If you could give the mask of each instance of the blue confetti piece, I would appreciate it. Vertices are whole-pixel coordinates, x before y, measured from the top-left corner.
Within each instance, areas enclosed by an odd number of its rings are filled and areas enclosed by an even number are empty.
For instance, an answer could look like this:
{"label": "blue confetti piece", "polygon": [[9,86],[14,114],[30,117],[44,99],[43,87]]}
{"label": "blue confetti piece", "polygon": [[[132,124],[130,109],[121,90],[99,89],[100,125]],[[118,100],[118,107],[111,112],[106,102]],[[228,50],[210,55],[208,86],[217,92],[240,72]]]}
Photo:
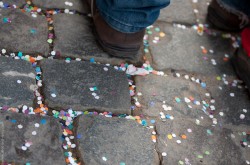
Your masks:
{"label": "blue confetti piece", "polygon": [[40,123],[44,125],[45,123],[46,125],[46,119],[41,119]]}
{"label": "blue confetti piece", "polygon": [[82,136],[81,134],[77,134],[77,138],[79,139],[83,137]]}
{"label": "blue confetti piece", "polygon": [[166,115],[166,118],[169,119],[170,119],[171,116],[170,115]]}
{"label": "blue confetti piece", "polygon": [[36,34],[37,33],[36,29],[31,29],[30,31],[32,34]]}
{"label": "blue confetti piece", "polygon": [[206,83],[202,82],[201,85],[202,88],[206,88]]}
{"label": "blue confetti piece", "polygon": [[150,104],[150,105],[152,108],[155,104],[155,102],[151,101]]}
{"label": "blue confetti piece", "polygon": [[12,123],[15,123],[18,122],[14,119],[11,120]]}
{"label": "blue confetti piece", "polygon": [[91,63],[94,63],[95,61],[94,57],[93,59],[92,57],[90,60]]}
{"label": "blue confetti piece", "polygon": [[23,56],[23,53],[22,52],[18,52],[18,57],[22,58],[21,57]]}
{"label": "blue confetti piece", "polygon": [[40,67],[36,67],[35,71],[36,69],[36,72],[41,72],[41,68]]}
{"label": "blue confetti piece", "polygon": [[142,120],[141,123],[143,126],[147,126],[147,124],[146,120]]}
{"label": "blue confetti piece", "polygon": [[149,121],[153,124],[155,123],[155,120],[153,120]]}
{"label": "blue confetti piece", "polygon": [[36,78],[36,80],[40,80],[41,78],[41,77],[37,75]]}

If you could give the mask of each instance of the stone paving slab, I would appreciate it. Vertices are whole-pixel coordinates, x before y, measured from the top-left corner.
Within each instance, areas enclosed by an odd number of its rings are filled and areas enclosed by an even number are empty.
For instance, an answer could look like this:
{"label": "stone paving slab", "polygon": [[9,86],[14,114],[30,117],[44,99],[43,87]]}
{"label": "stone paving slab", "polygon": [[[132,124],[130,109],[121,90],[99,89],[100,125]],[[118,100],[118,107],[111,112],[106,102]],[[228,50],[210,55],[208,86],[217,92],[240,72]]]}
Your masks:
{"label": "stone paving slab", "polygon": [[78,148],[81,154],[83,162],[87,165],[96,164],[101,164],[108,165],[119,164],[148,165],[155,165],[159,164],[159,160],[156,151],[154,151],[154,145],[150,138],[151,134],[148,129],[138,124],[136,121],[119,118],[108,118],[101,116],[80,116],[79,119],[77,131],[77,135],[81,134],[81,138],[78,139]]}
{"label": "stone paving slab", "polygon": [[[160,70],[169,69],[184,70],[195,73],[200,73],[206,75],[211,75],[224,73],[229,74],[234,74],[233,69],[229,61],[224,61],[225,54],[231,55],[233,52],[230,39],[225,39],[220,36],[216,36],[216,37],[206,34],[199,36],[195,30],[189,28],[183,29],[164,23],[158,23],[155,25],[160,27],[162,31],[166,33],[166,37],[162,38],[161,41],[156,44],[152,43],[152,39],[150,39],[151,50],[153,61],[153,67]],[[207,50],[207,54],[203,54],[202,52],[201,45]],[[213,65],[211,60],[216,60],[216,65]],[[210,54],[209,50],[214,51]]]}
{"label": "stone paving slab", "polygon": [[[141,112],[142,114],[154,117],[159,117],[160,112],[164,112],[166,116],[166,114],[173,115],[174,117],[179,116],[183,116],[183,115],[188,117],[195,118],[202,116],[206,116],[202,110],[202,105],[195,105],[191,102],[186,104],[184,100],[185,97],[189,98],[191,96],[196,100],[201,102],[203,100],[210,100],[205,96],[206,90],[194,83],[189,80],[185,80],[180,78],[176,78],[171,76],[166,77],[162,77],[153,75],[149,75],[144,77],[138,76],[135,78],[137,90],[137,92],[142,92],[142,96],[138,96],[139,101],[143,106]],[[166,111],[163,108],[163,101],[165,101],[165,105],[172,107],[172,110]],[[180,102],[176,102],[176,98],[180,98]],[[188,108],[188,104],[192,106],[192,108]]]}
{"label": "stone paving slab", "polygon": [[[242,147],[240,141],[247,138],[247,136],[241,133],[248,131],[247,127],[239,126],[241,127],[231,127],[233,126],[225,127],[214,127],[204,126],[202,122],[201,125],[196,125],[194,120],[190,120],[190,119],[186,117],[184,118],[177,118],[173,121],[161,122],[156,122],[156,127],[158,135],[158,142],[157,144],[159,152],[166,152],[167,156],[162,158],[162,165],[175,164],[181,164],[180,161],[181,161],[185,164],[190,164],[194,165],[205,164],[213,165],[224,164],[235,164],[244,165],[249,158],[250,150],[246,147]],[[177,137],[167,138],[173,135],[174,133]],[[186,140],[181,137],[182,135],[186,135]],[[178,139],[182,143],[176,143]],[[193,132],[188,132],[189,129]]]}
{"label": "stone paving slab", "polygon": [[[202,116],[204,121],[208,122],[209,125],[212,125],[212,121],[209,117],[203,110],[203,105],[202,101],[204,100],[210,106],[205,110],[209,115],[213,114],[216,119],[218,124],[231,124],[238,125],[242,124],[249,125],[250,123],[249,115],[250,105],[249,98],[247,94],[246,90],[233,87],[225,86],[223,82],[216,80],[217,77],[207,77],[203,76],[201,77],[197,76],[196,79],[199,79],[206,83],[207,88],[202,88],[200,84],[184,79],[184,74],[182,74],[182,78],[175,78],[171,76],[163,77],[151,75],[144,77],[136,77],[137,92],[141,92],[143,96],[138,96],[139,101],[143,106],[141,112],[142,114],[154,117],[160,116],[160,112],[162,112],[166,115],[171,115],[175,117],[184,117],[196,119],[200,119]],[[192,100],[190,103],[185,102],[185,97],[190,99],[190,96],[194,98],[194,100],[199,101],[201,105],[195,105]],[[162,106],[163,106],[163,101],[166,101],[165,105],[172,107],[173,111],[165,111]],[[241,114],[245,115],[245,119],[240,119]],[[236,79],[228,78],[229,83]],[[229,93],[234,93],[235,97],[231,97]],[[215,110],[211,110],[209,107],[214,106]],[[176,102],[176,98],[180,98],[180,102]],[[211,99],[215,99],[215,103],[211,103]],[[223,117],[218,114],[223,111]],[[244,114],[243,109],[249,110]],[[218,89],[221,85],[222,90]],[[192,108],[188,107],[189,104]],[[207,96],[208,93],[211,96]]]}
{"label": "stone paving slab", "polygon": [[198,23],[207,23],[206,19],[207,13],[208,4],[212,1],[210,0],[198,0],[197,3],[193,3],[194,8],[198,10],[198,14],[197,12],[196,15]]}
{"label": "stone paving slab", "polygon": [[36,87],[35,75],[35,71],[32,67],[31,63],[21,60],[16,60],[9,58],[4,57],[0,57],[0,106],[7,106],[18,107],[19,105],[23,105],[32,106],[33,104],[34,98],[35,98],[33,93]]}
{"label": "stone paving slab", "polygon": [[61,165],[65,164],[64,158],[64,154],[61,146],[62,142],[60,139],[62,132],[59,122],[51,117],[44,117],[32,115],[28,115],[15,113],[4,112],[0,112],[0,127],[1,143],[0,148],[3,154],[1,156],[1,161],[3,158],[4,162],[19,164],[24,164],[28,163],[33,164],[52,164]]}
{"label": "stone paving slab", "polygon": [[20,7],[26,4],[26,1],[24,0],[1,0],[4,4],[4,6],[11,5],[13,6],[14,5],[18,7]]}
{"label": "stone paving slab", "polygon": [[48,54],[49,49],[49,45],[47,43],[47,22],[45,17],[43,16],[37,16],[37,18],[32,17],[29,13],[23,13],[18,9],[4,9],[0,11],[0,21],[1,19],[0,26],[0,34],[1,38],[0,49],[4,48],[11,52],[23,51],[24,52],[31,53],[35,53]]}
{"label": "stone paving slab", "polygon": [[192,5],[191,0],[171,0],[170,5],[163,9],[162,9],[159,17],[158,20],[172,23],[173,22],[187,24],[192,25],[196,23],[196,19],[195,14],[194,14]]}
{"label": "stone paving slab", "polygon": [[[41,66],[43,71],[43,76],[44,88],[45,100],[49,107],[54,108],[62,108],[67,109],[72,108],[76,110],[96,109],[98,111],[102,111],[109,110],[114,113],[118,114],[123,113],[130,114],[130,101],[128,81],[125,72],[119,71],[105,65],[92,64],[88,62],[80,62],[74,61],[67,63],[61,60],[45,60],[41,62]],[[96,91],[91,91],[90,88],[94,88],[92,87],[96,87]],[[96,92],[96,96],[92,95]],[[53,97],[54,93],[56,96]],[[104,70],[109,69],[106,71]]]}
{"label": "stone paving slab", "polygon": [[[87,60],[92,59],[90,58],[95,58],[96,61],[104,63],[109,63],[115,65],[119,65],[125,60],[117,58],[113,58],[103,51],[97,43],[95,37],[92,32],[93,26],[91,22],[91,18],[86,17],[78,15],[59,14],[54,16],[54,22],[55,34],[56,38],[54,42],[54,50],[60,53],[61,57],[66,57],[83,58]],[[136,56],[132,62],[134,63],[139,62],[142,55],[141,51],[137,58]]]}
{"label": "stone paving slab", "polygon": [[[87,1],[85,0],[69,0],[71,1],[63,0],[33,0],[33,3],[37,6],[44,8],[48,8],[63,9],[67,9],[74,10],[78,11],[82,13],[87,13],[89,10],[87,5]],[[68,3],[72,3],[73,4],[68,4]]]}
{"label": "stone paving slab", "polygon": [[[201,76],[202,79],[207,83],[208,89],[211,93],[211,94],[216,101],[216,111],[219,111],[224,113],[224,117],[223,117],[221,122],[222,124],[245,125],[250,125],[250,103],[249,98],[250,100],[249,94],[246,88],[245,89],[245,84],[240,83],[240,79],[239,81],[238,78],[234,76],[228,76],[227,74],[225,78],[223,75],[218,75],[216,76]],[[239,118],[242,114],[246,117],[243,119]],[[245,114],[244,109],[248,111]],[[219,81],[218,78],[222,78]],[[229,84],[224,84],[227,83]]]}

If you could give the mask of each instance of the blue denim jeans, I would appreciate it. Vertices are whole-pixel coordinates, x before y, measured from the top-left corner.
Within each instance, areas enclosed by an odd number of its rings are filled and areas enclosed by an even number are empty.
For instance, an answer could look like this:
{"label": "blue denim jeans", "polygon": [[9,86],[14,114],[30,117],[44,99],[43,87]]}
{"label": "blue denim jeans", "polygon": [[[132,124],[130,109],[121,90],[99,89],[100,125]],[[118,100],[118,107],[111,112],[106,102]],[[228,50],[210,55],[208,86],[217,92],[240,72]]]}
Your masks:
{"label": "blue denim jeans", "polygon": [[222,2],[223,2],[229,6],[244,13],[250,17],[250,0],[222,0]]}
{"label": "blue denim jeans", "polygon": [[99,10],[100,14],[107,23],[113,28],[121,32],[128,33],[132,33],[137,32],[141,30],[154,23],[158,17],[161,9],[169,5],[170,4],[170,0],[96,0],[96,5]]}

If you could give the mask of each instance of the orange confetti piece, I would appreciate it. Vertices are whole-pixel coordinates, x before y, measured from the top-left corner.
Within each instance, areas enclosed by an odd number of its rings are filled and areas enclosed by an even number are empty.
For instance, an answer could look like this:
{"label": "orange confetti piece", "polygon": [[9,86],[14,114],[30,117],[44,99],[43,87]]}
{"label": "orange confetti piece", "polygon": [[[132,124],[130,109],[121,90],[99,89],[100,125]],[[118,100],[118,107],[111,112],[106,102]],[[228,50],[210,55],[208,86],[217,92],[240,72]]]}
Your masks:
{"label": "orange confetti piece", "polygon": [[137,120],[140,120],[140,116],[135,116],[136,121]]}
{"label": "orange confetti piece", "polygon": [[137,120],[138,123],[141,124],[141,120]]}
{"label": "orange confetti piece", "polygon": [[39,108],[37,108],[33,111],[36,113],[41,113],[43,111]]}
{"label": "orange confetti piece", "polygon": [[29,61],[32,63],[34,63],[36,61],[34,57],[30,57]]}
{"label": "orange confetti piece", "polygon": [[156,140],[158,138],[154,135],[152,135],[151,138],[152,140]]}
{"label": "orange confetti piece", "polygon": [[183,134],[184,135],[181,135],[182,140],[183,139],[187,139],[187,136]]}
{"label": "orange confetti piece", "polygon": [[225,57],[226,58],[223,58],[224,61],[228,61],[229,59]]}
{"label": "orange confetti piece", "polygon": [[207,54],[208,51],[204,48],[203,50],[202,48],[202,53],[205,54]]}
{"label": "orange confetti piece", "polygon": [[188,98],[192,101],[194,101],[194,98],[191,96]]}

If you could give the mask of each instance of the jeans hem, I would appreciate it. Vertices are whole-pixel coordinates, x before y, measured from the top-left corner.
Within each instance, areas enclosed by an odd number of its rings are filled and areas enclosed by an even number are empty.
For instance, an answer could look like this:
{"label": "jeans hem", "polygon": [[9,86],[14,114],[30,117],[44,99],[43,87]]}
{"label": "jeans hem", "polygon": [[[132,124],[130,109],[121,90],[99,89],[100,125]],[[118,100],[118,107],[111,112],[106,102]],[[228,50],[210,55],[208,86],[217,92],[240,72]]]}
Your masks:
{"label": "jeans hem", "polygon": [[135,33],[140,31],[146,28],[144,27],[137,27],[124,23],[121,22],[113,18],[107,14],[103,12],[99,11],[100,14],[108,25],[109,25],[114,29],[120,32],[125,33]]}

